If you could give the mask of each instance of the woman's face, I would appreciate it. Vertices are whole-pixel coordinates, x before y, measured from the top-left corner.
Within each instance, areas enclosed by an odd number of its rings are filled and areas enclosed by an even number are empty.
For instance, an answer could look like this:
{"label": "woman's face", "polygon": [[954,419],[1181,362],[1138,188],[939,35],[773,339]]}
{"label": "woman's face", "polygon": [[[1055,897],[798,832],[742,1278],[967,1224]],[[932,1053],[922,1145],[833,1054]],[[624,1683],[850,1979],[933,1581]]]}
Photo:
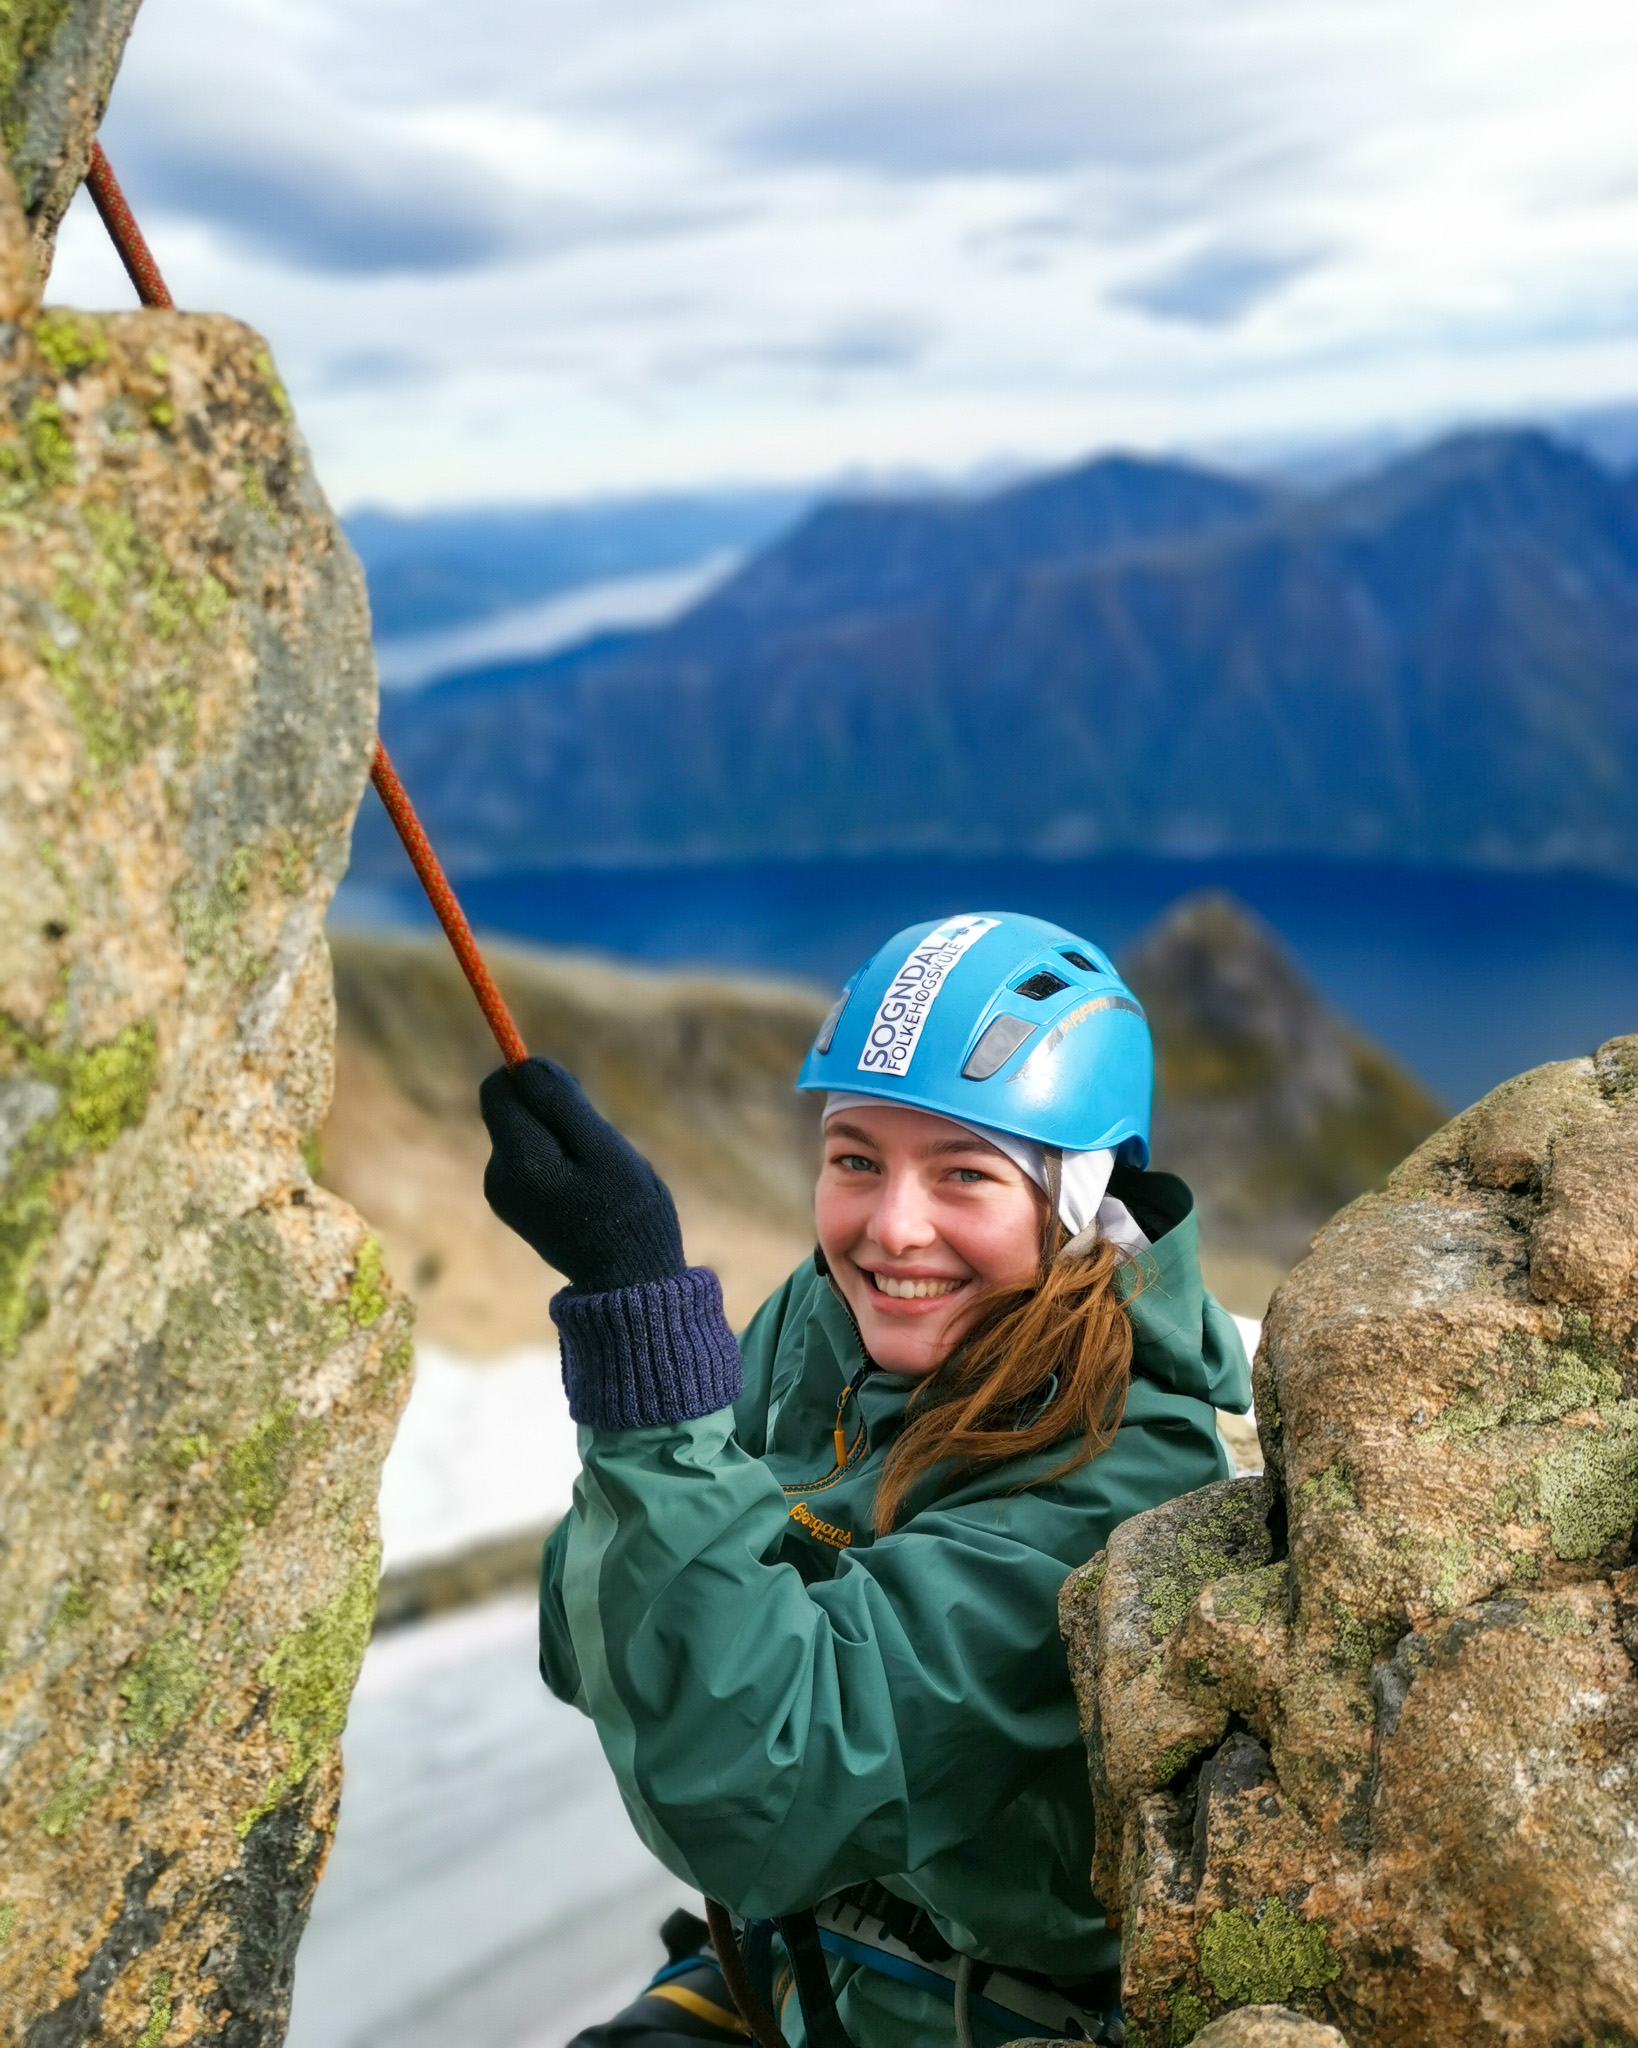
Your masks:
{"label": "woman's face", "polygon": [[848,1108],[829,1120],[815,1200],[817,1236],[831,1273],[853,1312],[870,1357],[883,1369],[918,1380],[932,1372],[949,1353],[981,1288],[1028,1282],[1038,1269],[1045,1199],[1011,1159],[950,1120],[914,1109],[883,1104]]}

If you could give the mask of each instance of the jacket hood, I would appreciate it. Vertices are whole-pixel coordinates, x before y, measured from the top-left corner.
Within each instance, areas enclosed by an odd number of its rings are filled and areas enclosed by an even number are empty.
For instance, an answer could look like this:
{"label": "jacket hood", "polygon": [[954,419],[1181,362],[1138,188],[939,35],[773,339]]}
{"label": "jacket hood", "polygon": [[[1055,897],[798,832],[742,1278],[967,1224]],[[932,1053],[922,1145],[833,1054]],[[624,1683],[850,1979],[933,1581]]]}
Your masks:
{"label": "jacket hood", "polygon": [[1235,1413],[1245,1413],[1251,1405],[1250,1365],[1236,1323],[1205,1288],[1199,1265],[1198,1226],[1192,1192],[1178,1176],[1118,1166],[1110,1185],[1151,1239],[1151,1246],[1125,1269],[1123,1288],[1134,1337],[1132,1372],[1169,1389]]}

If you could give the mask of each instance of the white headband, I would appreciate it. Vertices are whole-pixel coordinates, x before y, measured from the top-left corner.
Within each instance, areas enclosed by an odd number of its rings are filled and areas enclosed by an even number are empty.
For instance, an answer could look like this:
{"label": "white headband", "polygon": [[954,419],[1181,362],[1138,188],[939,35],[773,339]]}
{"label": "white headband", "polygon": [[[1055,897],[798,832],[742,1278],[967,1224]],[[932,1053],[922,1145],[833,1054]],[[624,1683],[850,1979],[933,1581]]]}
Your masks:
{"label": "white headband", "polygon": [[[1105,1192],[1115,1163],[1112,1149],[1062,1153],[1058,1214],[1072,1241],[1086,1234],[1106,1237],[1132,1252],[1147,1249],[1150,1242],[1122,1203]],[[1045,1193],[1048,1189],[1046,1148],[1038,1142],[940,1112],[924,1112],[971,1132],[1014,1162]],[[915,1107],[895,1104],[883,1097],[856,1093],[832,1092],[826,1096],[824,1122],[845,1110],[880,1106]]]}

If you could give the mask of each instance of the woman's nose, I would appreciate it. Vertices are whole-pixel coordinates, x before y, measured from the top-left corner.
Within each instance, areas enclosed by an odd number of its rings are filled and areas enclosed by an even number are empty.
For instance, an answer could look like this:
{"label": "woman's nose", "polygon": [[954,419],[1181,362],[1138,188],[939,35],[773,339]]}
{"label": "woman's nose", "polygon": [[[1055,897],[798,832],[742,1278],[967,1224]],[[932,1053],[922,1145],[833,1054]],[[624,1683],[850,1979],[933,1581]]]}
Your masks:
{"label": "woman's nose", "polygon": [[871,1233],[886,1254],[895,1257],[930,1244],[938,1236],[926,1192],[916,1175],[894,1174],[886,1179],[872,1222]]}

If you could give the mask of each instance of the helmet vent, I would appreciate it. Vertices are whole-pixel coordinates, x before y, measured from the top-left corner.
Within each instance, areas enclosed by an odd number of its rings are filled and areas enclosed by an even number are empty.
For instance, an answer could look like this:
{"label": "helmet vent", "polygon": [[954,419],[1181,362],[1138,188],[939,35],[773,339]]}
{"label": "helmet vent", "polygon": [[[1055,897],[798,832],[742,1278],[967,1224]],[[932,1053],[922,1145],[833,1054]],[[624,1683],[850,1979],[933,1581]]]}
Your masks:
{"label": "helmet vent", "polygon": [[824,1019],[814,1043],[813,1051],[822,1056],[830,1051],[836,1029],[848,1001],[848,991],[836,1000]]}
{"label": "helmet vent", "polygon": [[1041,969],[1016,986],[1016,993],[1034,1001],[1043,1001],[1069,987],[1069,981],[1047,969]]}
{"label": "helmet vent", "polygon": [[1005,1014],[995,1018],[984,1032],[961,1070],[963,1079],[982,1080],[992,1077],[1021,1045],[1034,1034],[1037,1027],[1021,1019]]}
{"label": "helmet vent", "polygon": [[1078,950],[1061,949],[1061,957],[1080,970],[1091,973],[1101,972],[1096,963]]}

